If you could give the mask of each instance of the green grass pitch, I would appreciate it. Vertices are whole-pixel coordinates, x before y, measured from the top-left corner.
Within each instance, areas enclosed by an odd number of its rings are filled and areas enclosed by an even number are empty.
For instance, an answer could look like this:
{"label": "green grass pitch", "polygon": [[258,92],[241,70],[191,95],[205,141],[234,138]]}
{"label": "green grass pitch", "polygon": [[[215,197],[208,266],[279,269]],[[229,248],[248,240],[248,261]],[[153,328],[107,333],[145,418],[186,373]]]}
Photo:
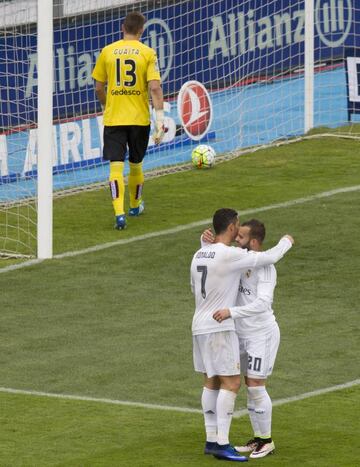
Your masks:
{"label": "green grass pitch", "polygon": [[[2,387],[199,409],[202,378],[193,373],[190,330],[194,300],[189,288],[189,265],[205,225],[73,257],[54,260],[0,275],[0,383]],[[358,238],[360,227],[360,189],[295,205],[259,212],[253,215],[265,222],[268,230],[266,246],[272,246],[283,233],[294,234],[296,245],[278,265],[278,283],[274,306],[282,337],[275,369],[268,386],[272,399],[277,400],[356,380],[359,376],[358,347],[358,278],[360,273]],[[193,170],[147,181],[145,189],[146,211],[141,218],[129,220],[129,228],[122,232],[114,231],[111,205],[107,189],[56,200],[54,208],[55,253],[77,250],[123,238],[130,238],[210,218],[216,208],[226,206],[242,210],[272,205],[334,189],[360,185],[359,143],[347,140],[322,139],[266,150],[219,165],[208,171]],[[212,466],[221,462],[202,454],[204,435],[201,414],[150,409],[92,402],[58,399],[0,392],[0,467],[35,467],[56,466],[89,467]],[[356,411],[360,398],[359,386],[273,407],[273,434],[277,454],[256,462],[272,466],[357,466],[358,454],[354,448],[360,427]],[[251,433],[247,416],[233,420],[231,439],[234,443],[246,441]],[[237,409],[246,406],[243,388],[237,402]],[[0,268],[9,265],[10,261],[0,261]]]}

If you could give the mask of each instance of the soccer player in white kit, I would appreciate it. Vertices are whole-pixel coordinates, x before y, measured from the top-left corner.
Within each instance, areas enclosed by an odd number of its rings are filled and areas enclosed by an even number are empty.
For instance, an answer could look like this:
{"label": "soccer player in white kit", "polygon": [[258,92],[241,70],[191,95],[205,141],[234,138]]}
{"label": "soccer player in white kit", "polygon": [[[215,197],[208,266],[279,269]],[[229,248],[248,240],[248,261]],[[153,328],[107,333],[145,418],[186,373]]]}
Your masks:
{"label": "soccer player in white kit", "polygon": [[195,253],[191,265],[191,285],[195,298],[196,307],[192,325],[194,369],[204,374],[205,379],[201,402],[203,410],[206,435],[205,454],[212,454],[219,458],[237,461],[247,461],[246,457],[239,455],[229,443],[229,432],[237,393],[240,386],[240,359],[238,338],[236,334],[234,320],[218,322],[212,318],[216,310],[227,309],[234,306],[238,291],[240,272],[257,267],[266,266],[278,261],[292,247],[293,239],[289,236],[284,236],[275,247],[264,252],[257,252],[229,246],[237,238],[239,227],[239,219],[236,211],[224,208],[215,212],[213,219],[213,226],[215,233],[215,241],[204,245]]}
{"label": "soccer player in white kit", "polygon": [[[257,268],[250,268],[246,271],[242,272],[240,281],[236,306],[217,311],[213,318],[222,324],[229,318],[233,318],[239,340],[241,367],[241,373],[244,374],[247,387],[247,407],[254,435],[244,446],[234,448],[239,452],[251,452],[250,458],[260,458],[272,453],[275,448],[271,435],[272,403],[265,386],[267,377],[271,375],[273,369],[280,340],[280,331],[272,309],[272,305],[277,276],[274,264]],[[243,248],[255,251],[260,251],[265,237],[265,225],[258,220],[253,219],[240,225],[237,243]]]}

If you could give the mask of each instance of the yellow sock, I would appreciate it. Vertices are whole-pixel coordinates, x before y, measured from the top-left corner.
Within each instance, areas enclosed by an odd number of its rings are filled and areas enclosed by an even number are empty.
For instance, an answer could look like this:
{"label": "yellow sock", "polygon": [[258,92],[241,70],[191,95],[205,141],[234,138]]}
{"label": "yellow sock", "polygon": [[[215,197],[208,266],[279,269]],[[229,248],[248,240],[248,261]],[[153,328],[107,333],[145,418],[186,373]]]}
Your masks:
{"label": "yellow sock", "polygon": [[136,208],[140,205],[142,198],[142,192],[144,181],[144,176],[142,168],[142,163],[129,163],[130,167],[130,171],[128,179],[129,194],[130,200],[130,208]]}
{"label": "yellow sock", "polygon": [[109,181],[113,207],[116,216],[124,214],[124,195],[125,189],[124,180],[123,176],[124,162],[119,162],[115,161],[110,163],[110,172]]}

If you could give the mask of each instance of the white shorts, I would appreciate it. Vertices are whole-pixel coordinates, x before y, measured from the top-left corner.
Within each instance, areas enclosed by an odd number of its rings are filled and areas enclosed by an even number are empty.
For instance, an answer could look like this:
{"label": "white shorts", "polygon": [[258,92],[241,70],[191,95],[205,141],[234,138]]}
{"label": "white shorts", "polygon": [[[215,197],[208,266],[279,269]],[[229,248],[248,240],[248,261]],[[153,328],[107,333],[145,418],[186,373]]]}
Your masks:
{"label": "white shorts", "polygon": [[246,376],[256,379],[265,379],[271,375],[274,365],[280,341],[280,332],[277,324],[270,332],[261,336],[248,338],[243,338],[239,337],[240,353],[241,373]]}
{"label": "white shorts", "polygon": [[240,374],[239,340],[235,331],[222,331],[214,333],[198,335],[193,336],[193,358],[195,371],[205,373],[210,378],[217,375],[222,376],[231,376]]}

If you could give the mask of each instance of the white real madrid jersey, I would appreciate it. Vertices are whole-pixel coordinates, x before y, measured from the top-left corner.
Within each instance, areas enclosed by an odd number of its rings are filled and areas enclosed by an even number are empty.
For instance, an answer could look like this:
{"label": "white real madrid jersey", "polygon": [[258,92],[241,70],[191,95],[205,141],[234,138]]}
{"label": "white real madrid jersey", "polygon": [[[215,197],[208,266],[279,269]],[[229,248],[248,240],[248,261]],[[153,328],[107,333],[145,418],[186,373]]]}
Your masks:
{"label": "white real madrid jersey", "polygon": [[284,236],[275,247],[264,252],[256,252],[228,246],[222,243],[206,244],[194,254],[191,266],[191,285],[195,298],[195,311],[192,324],[192,331],[194,335],[230,330],[235,330],[234,320],[226,320],[220,323],[213,319],[213,315],[216,310],[234,306],[238,291],[240,272],[254,267],[272,264],[280,259],[292,247],[291,242]]}

